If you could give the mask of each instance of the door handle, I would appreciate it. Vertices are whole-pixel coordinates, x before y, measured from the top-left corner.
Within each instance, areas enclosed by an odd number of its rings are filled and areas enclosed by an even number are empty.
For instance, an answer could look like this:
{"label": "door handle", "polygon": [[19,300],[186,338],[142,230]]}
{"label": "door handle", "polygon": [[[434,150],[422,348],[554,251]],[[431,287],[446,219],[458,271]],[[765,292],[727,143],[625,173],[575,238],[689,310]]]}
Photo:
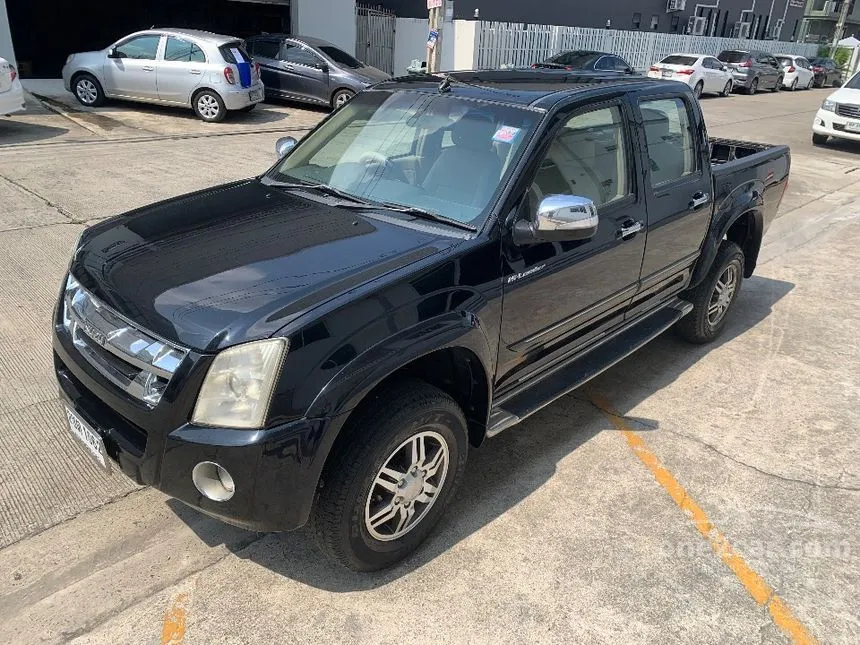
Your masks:
{"label": "door handle", "polygon": [[153,66],[143,66],[141,67],[142,71],[150,72],[155,70]]}
{"label": "door handle", "polygon": [[706,204],[710,201],[710,194],[700,191],[693,194],[690,202],[689,207],[694,210],[699,208]]}
{"label": "door handle", "polygon": [[294,68],[295,67],[291,64],[289,63],[283,63],[282,66],[283,69],[292,71]]}
{"label": "door handle", "polygon": [[641,221],[627,221],[617,232],[617,237],[625,240],[630,238],[642,230],[645,227]]}
{"label": "door handle", "polygon": [[201,70],[197,69],[193,69],[189,70],[189,72],[190,74],[199,75],[202,73]]}

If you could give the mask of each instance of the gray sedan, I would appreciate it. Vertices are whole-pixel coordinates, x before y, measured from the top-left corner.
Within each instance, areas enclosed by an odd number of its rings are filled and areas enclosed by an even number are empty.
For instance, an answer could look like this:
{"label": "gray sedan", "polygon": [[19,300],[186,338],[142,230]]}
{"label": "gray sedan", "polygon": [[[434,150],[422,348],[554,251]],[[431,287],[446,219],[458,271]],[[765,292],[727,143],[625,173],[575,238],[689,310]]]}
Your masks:
{"label": "gray sedan", "polygon": [[129,35],[104,50],[72,54],[68,58],[62,72],[65,89],[74,93],[81,104],[92,107],[100,105],[109,98],[191,107],[202,120],[210,122],[222,121],[230,110],[250,110],[265,97],[259,69],[238,38],[194,30],[164,28],[142,31]]}
{"label": "gray sedan", "polygon": [[261,66],[267,96],[290,99],[316,104],[329,105],[336,108],[344,104],[355,94],[371,85],[390,78],[389,74],[362,62],[331,43],[315,38],[277,34],[267,34],[247,38],[248,49]]}

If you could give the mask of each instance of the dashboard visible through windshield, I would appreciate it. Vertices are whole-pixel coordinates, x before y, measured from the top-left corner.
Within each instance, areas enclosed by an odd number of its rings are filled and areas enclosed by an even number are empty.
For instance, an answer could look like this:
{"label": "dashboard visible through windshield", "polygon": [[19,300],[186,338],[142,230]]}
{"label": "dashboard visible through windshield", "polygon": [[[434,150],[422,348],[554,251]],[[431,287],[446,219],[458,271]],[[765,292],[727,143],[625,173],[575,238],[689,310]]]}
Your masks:
{"label": "dashboard visible through windshield", "polygon": [[539,111],[460,98],[451,95],[404,91],[395,92],[372,90],[360,93],[307,138],[268,174],[270,178],[279,182],[323,184],[372,203],[394,204],[432,212],[462,223],[479,226],[542,116]]}

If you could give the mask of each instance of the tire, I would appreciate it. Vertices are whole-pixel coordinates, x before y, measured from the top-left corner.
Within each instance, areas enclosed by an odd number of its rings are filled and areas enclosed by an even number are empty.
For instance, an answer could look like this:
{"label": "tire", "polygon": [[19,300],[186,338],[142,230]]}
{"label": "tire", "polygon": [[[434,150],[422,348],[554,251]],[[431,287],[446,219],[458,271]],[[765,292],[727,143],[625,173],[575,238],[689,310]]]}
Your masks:
{"label": "tire", "polygon": [[778,92],[781,90],[783,82],[783,78],[779,77],[777,80],[776,84],[774,86],[771,90],[773,92]]}
{"label": "tire", "polygon": [[758,89],[758,78],[754,78],[750,85],[746,90],[747,95],[755,95]]}
{"label": "tire", "polygon": [[695,86],[693,92],[695,96],[697,99],[701,97],[703,92],[704,85],[702,81],[699,81]]}
{"label": "tire", "polygon": [[811,90],[813,87],[814,81],[814,77],[808,81],[808,82],[805,88],[807,90]]}
{"label": "tire", "polygon": [[727,81],[727,82],[723,90],[720,95],[720,96],[724,97],[728,97],[731,93],[733,88],[733,84],[732,81]]}
{"label": "tire", "polygon": [[334,93],[331,100],[331,105],[333,109],[337,109],[346,104],[355,94],[355,93],[350,90],[346,89],[341,89]]}
{"label": "tire", "polygon": [[[694,305],[694,309],[677,323],[676,329],[680,336],[691,343],[702,344],[715,340],[721,333],[732,307],[736,301],[743,280],[744,264],[744,256],[740,246],[725,239],[720,246],[711,268],[703,281],[696,287],[684,293],[681,297]],[[723,296],[717,291],[718,283],[723,285],[722,293],[726,293],[726,289],[731,289],[727,296]]]}
{"label": "tire", "polygon": [[205,122],[213,123],[224,121],[227,111],[223,101],[217,93],[211,90],[202,90],[195,94],[192,100],[192,105],[196,116]]}
{"label": "tire", "polygon": [[72,90],[79,103],[87,107],[99,107],[105,103],[105,97],[103,89],[99,81],[92,74],[83,73],[76,76],[74,80]]}
{"label": "tire", "polygon": [[832,88],[837,88],[841,87],[842,83],[841,79],[837,77],[832,83]]}
{"label": "tire", "polygon": [[[329,458],[323,473],[312,519],[313,531],[320,549],[333,561],[356,571],[374,571],[393,565],[414,551],[428,535],[444,512],[462,478],[468,454],[468,431],[463,412],[452,398],[437,388],[417,379],[406,379],[385,390],[356,413],[345,432],[350,432]],[[422,435],[427,453],[435,455],[415,462],[410,442]],[[439,454],[447,455],[445,463],[437,462],[435,475],[423,476]],[[440,487],[429,503],[420,499],[428,496],[427,483]],[[396,472],[394,476],[382,473],[383,467]],[[393,514],[386,521],[387,509]]]}
{"label": "tire", "polygon": [[812,141],[813,145],[825,145],[830,137],[824,134],[812,133]]}
{"label": "tire", "polygon": [[790,88],[789,88],[792,92],[797,90],[798,82],[799,81],[795,78],[792,82]]}

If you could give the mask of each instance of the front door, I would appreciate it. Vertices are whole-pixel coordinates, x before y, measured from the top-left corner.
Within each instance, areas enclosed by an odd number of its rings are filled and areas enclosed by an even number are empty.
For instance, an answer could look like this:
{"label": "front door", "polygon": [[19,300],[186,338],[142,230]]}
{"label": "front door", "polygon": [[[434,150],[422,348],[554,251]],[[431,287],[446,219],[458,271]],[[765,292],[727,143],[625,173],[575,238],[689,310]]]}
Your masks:
{"label": "front door", "polygon": [[572,112],[564,117],[544,148],[518,218],[533,217],[542,199],[550,195],[566,194],[590,198],[598,207],[599,227],[594,237],[588,240],[517,245],[507,235],[503,244],[504,297],[497,385],[503,386],[539,370],[554,360],[559,354],[587,342],[601,324],[614,318],[620,321],[637,288],[645,245],[646,210],[637,186],[639,177],[633,152],[630,109],[626,101],[620,99]]}
{"label": "front door", "polygon": [[304,98],[328,103],[330,99],[327,65],[324,60],[311,50],[297,43],[285,42],[281,50],[281,87],[283,92]]}
{"label": "front door", "polygon": [[161,36],[157,34],[143,34],[124,41],[114,47],[114,57],[106,59],[104,68],[105,92],[111,96],[150,100],[158,99],[156,76],[156,62]]}
{"label": "front door", "polygon": [[163,56],[157,62],[157,82],[158,96],[161,100],[182,104],[190,103],[191,93],[201,82],[207,58],[201,48],[189,41],[168,35]]}
{"label": "front door", "polygon": [[673,95],[664,92],[658,95],[641,95],[637,105],[642,121],[649,164],[646,175],[646,191],[649,215],[646,247],[642,268],[642,291],[637,297],[637,308],[645,309],[652,305],[654,300],[679,291],[689,280],[691,269],[697,259],[711,219],[713,200],[709,163],[708,142],[703,122],[686,94]]}

